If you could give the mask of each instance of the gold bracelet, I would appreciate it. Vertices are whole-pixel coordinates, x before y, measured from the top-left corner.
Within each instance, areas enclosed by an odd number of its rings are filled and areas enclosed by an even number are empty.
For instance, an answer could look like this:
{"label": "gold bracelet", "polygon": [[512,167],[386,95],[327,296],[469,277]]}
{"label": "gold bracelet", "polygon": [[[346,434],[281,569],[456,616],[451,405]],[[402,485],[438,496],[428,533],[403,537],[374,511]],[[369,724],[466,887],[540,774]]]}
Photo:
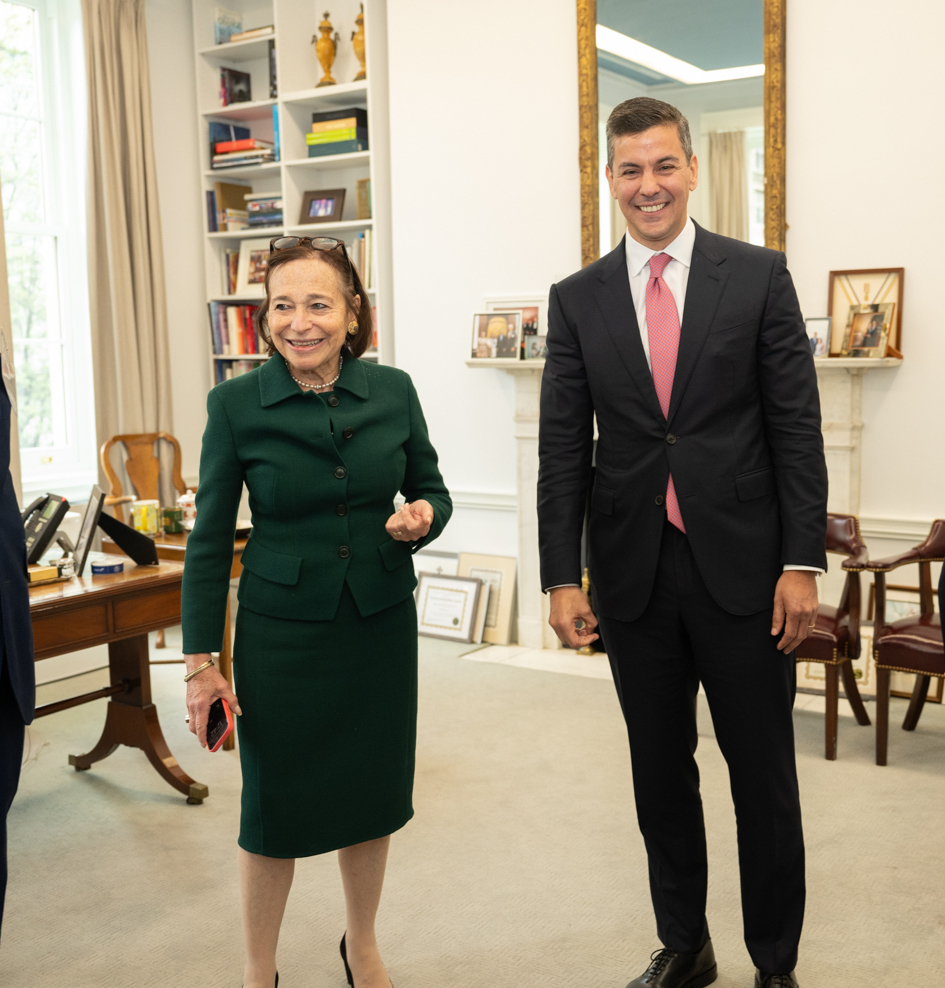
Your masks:
{"label": "gold bracelet", "polygon": [[212,656],[208,661],[201,665],[184,676],[184,683],[188,682],[197,675],[208,668],[215,665]]}

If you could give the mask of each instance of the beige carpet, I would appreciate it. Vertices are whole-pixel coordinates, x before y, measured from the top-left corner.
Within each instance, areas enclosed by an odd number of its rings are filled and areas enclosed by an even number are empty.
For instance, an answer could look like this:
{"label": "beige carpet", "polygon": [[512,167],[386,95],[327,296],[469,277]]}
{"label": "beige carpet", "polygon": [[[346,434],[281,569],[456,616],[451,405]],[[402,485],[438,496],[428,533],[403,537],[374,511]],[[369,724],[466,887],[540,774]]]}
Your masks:
{"label": "beige carpet", "polygon": [[[612,685],[605,680],[459,658],[456,645],[424,639],[422,649],[416,818],[395,837],[380,923],[382,948],[397,988],[623,988],[657,945],[646,889],[643,847],[635,826],[624,734]],[[89,772],[77,774],[67,765],[67,755],[87,750],[98,737],[103,701],[42,719],[31,731],[29,758],[10,820],[11,876],[0,961],[0,985],[21,988],[142,988],[149,986],[237,988],[242,980],[235,845],[238,822],[238,754],[199,751],[183,724],[181,666],[153,666],[155,695],[167,739],[185,769],[211,789],[203,806],[189,806],[154,774],[140,752],[123,748]],[[914,736],[892,730],[889,768],[872,765],[873,731],[842,719],[838,762],[822,760],[823,716],[807,711],[795,713],[809,855],[809,906],[799,974],[804,988],[941,986],[945,979],[945,709],[931,706]],[[336,943],[343,930],[342,897],[334,854],[300,862],[279,950],[282,988],[345,988]],[[727,792],[727,776],[703,705],[700,754],[710,841],[709,917],[721,970],[719,988],[751,988],[753,971],[741,941],[733,815]],[[45,687],[43,700],[75,691],[72,683]],[[900,723],[905,702],[896,701],[893,714]]]}

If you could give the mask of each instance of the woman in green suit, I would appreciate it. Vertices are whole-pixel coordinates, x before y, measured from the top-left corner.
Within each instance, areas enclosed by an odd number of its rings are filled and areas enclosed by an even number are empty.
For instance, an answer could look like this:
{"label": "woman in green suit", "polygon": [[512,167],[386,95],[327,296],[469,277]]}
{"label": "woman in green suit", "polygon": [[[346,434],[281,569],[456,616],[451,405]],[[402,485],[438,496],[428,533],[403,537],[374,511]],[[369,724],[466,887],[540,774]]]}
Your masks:
{"label": "woman in green suit", "polygon": [[[188,676],[190,728],[205,745],[208,707],[219,696],[237,712],[243,783],[239,857],[246,945],[245,988],[268,988],[278,981],[275,960],[278,936],[296,858],[338,850],[347,908],[347,930],[341,948],[349,983],[359,988],[390,988],[375,940],[374,921],[383,881],[390,834],[411,819],[417,699],[417,628],[411,553],[439,535],[453,510],[412,382],[404,372],[358,359],[374,336],[370,302],[340,240],[283,237],[273,241],[257,327],[269,344],[270,358],[258,369],[215,387],[209,395],[197,498],[197,522],[189,538],[184,578],[182,623]],[[248,489],[254,527],[243,556],[233,662],[239,701],[209,659],[222,645],[235,524],[243,483]],[[392,501],[399,490],[408,502],[396,512]]]}

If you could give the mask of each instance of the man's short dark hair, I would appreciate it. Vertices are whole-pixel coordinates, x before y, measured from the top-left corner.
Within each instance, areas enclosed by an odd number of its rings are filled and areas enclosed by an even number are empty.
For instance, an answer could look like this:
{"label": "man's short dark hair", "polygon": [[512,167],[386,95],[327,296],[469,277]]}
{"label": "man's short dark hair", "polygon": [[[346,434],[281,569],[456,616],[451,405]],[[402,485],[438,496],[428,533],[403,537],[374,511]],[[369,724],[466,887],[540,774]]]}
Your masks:
{"label": "man's short dark hair", "polygon": [[677,108],[665,102],[647,97],[638,97],[624,101],[614,108],[607,121],[606,130],[608,167],[613,168],[614,145],[617,139],[627,135],[639,134],[655,126],[670,124],[676,125],[680,143],[687,159],[687,164],[691,162],[693,152],[689,124],[687,120]]}

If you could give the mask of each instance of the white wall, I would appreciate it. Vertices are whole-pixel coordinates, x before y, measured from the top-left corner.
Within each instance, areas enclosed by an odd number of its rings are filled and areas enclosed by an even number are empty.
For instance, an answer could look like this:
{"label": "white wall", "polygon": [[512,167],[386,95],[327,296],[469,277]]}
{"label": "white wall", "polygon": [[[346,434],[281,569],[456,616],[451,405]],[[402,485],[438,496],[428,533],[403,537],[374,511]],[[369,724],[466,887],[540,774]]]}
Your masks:
{"label": "white wall", "polygon": [[203,269],[204,212],[199,174],[198,131],[195,116],[195,79],[191,0],[147,0],[146,8],[152,97],[152,114],[164,250],[172,372],[174,431],[182,446],[184,478],[189,481],[197,478],[201,438],[205,422],[206,395],[211,385],[207,342],[208,326]]}
{"label": "white wall", "polygon": [[[580,267],[576,22],[574,0],[485,0],[478,4],[431,4],[422,0],[388,0],[396,354],[398,362],[415,380],[448,486],[467,504],[463,491],[515,495],[514,381],[502,371],[466,367],[473,313],[480,310],[483,295],[519,293],[547,294],[550,285]],[[509,510],[477,510],[460,506],[436,548],[517,554],[516,516]]]}
{"label": "white wall", "polygon": [[[945,417],[940,413],[945,385],[945,335],[941,327],[941,232],[945,224],[945,205],[938,168],[945,153],[940,38],[945,28],[945,7],[936,0],[912,0],[907,15],[891,16],[888,4],[877,0],[791,0],[788,6],[787,71],[787,180],[788,260],[806,316],[826,315],[829,270],[902,266],[906,268],[902,336],[905,363],[900,369],[868,373],[863,388],[863,453],[861,514],[875,530],[883,518],[927,521],[945,516]],[[879,63],[863,54],[867,52],[881,53]]]}

